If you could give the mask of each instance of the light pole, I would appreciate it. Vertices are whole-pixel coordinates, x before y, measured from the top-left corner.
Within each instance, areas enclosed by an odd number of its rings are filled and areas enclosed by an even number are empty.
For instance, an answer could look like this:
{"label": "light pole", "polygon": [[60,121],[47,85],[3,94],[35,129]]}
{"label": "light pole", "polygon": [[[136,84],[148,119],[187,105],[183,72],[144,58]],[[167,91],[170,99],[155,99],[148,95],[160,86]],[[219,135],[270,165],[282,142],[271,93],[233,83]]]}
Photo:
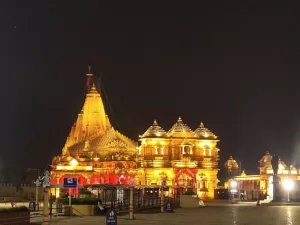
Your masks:
{"label": "light pole", "polygon": [[288,198],[288,203],[290,200],[290,192],[294,187],[294,182],[292,180],[288,179],[289,180],[284,180],[283,183],[284,188],[287,190]]}
{"label": "light pole", "polygon": [[130,220],[134,220],[134,182],[133,178],[130,182],[130,195],[129,210],[129,218]]}
{"label": "light pole", "polygon": [[161,211],[163,214],[164,210],[164,189],[166,185],[166,181],[162,181],[161,184],[161,205],[160,203],[161,207]]}
{"label": "light pole", "polygon": [[231,202],[234,203],[235,203],[234,198],[234,192],[238,191],[236,189],[238,184],[237,183],[235,180],[231,180],[230,182],[230,186],[231,198]]}
{"label": "light pole", "polygon": [[33,183],[36,185],[36,200],[35,201],[37,207],[38,204],[39,190],[40,184],[41,186],[41,180],[40,182],[41,179],[39,175],[38,179]]}
{"label": "light pole", "polygon": [[50,186],[51,188],[50,177],[50,172],[46,170],[43,177],[39,180],[42,180],[43,182],[44,194],[44,198],[43,215],[43,221],[42,225],[48,225],[49,223],[49,208],[48,203],[49,205],[49,201],[48,190]]}

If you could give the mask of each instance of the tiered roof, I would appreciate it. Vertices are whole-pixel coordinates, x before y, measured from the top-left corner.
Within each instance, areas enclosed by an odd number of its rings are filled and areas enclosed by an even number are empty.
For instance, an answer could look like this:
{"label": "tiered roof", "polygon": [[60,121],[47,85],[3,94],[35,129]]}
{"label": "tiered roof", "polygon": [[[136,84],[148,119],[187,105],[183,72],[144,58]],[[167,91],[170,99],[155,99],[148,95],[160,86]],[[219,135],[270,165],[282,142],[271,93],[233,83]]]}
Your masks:
{"label": "tiered roof", "polygon": [[163,128],[159,126],[156,120],[155,119],[153,125],[148,128],[145,133],[141,136],[142,138],[147,137],[155,137],[166,136],[167,133],[166,132]]}
{"label": "tiered roof", "polygon": [[123,148],[133,154],[136,152],[137,143],[136,143],[112,128],[108,117],[105,112],[104,104],[103,103],[102,98],[96,87],[95,83],[93,80],[93,75],[90,71],[87,75],[87,88],[88,88],[84,104],[81,111],[78,115],[77,119],[73,126],[64,146],[63,151],[64,156],[71,154],[79,153],[87,151],[92,151],[95,153],[100,153],[109,149],[109,151],[115,151],[121,148]]}
{"label": "tiered roof", "polygon": [[159,126],[156,120],[155,119],[153,125],[148,128],[144,134],[139,137],[141,138],[162,137],[167,137],[165,136],[172,137],[179,137],[190,138],[211,139],[217,139],[217,136],[212,132],[208,129],[204,127],[203,123],[201,122],[200,126],[194,131],[186,124],[182,121],[181,117],[179,117],[177,121],[171,128],[167,133],[163,128]]}
{"label": "tiered roof", "polygon": [[191,128],[186,124],[182,121],[181,117],[179,117],[177,121],[168,132],[168,136],[175,136],[179,134],[179,135],[184,133],[185,134],[193,134],[193,132]]}
{"label": "tiered roof", "polygon": [[218,137],[215,134],[208,129],[203,126],[205,125],[201,122],[199,127],[194,131],[196,137],[199,137],[209,139],[215,139]]}

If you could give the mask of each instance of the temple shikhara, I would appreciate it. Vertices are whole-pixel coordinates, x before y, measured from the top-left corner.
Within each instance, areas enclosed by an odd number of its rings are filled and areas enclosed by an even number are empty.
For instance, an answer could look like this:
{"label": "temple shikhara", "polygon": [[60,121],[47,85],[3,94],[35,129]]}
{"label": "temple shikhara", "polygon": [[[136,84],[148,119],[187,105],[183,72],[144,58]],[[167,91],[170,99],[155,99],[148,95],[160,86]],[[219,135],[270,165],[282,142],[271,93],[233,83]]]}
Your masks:
{"label": "temple shikhara", "polygon": [[216,135],[214,134],[201,123],[199,127],[193,130],[179,117],[177,121],[167,133],[156,121],[139,137],[140,145],[119,132],[112,127],[110,123],[109,118],[106,114],[101,95],[97,89],[93,79],[93,75],[90,71],[87,75],[87,82],[88,88],[84,104],[73,126],[62,150],[61,155],[52,158],[51,184],[63,184],[64,178],[77,177],[79,185],[98,184],[133,184],[140,187],[147,186],[159,186],[163,180],[168,187],[168,191],[169,195],[179,194],[191,189],[202,198],[214,198],[214,190],[217,186],[218,181],[217,176],[218,170],[219,150],[217,147],[218,140]]}

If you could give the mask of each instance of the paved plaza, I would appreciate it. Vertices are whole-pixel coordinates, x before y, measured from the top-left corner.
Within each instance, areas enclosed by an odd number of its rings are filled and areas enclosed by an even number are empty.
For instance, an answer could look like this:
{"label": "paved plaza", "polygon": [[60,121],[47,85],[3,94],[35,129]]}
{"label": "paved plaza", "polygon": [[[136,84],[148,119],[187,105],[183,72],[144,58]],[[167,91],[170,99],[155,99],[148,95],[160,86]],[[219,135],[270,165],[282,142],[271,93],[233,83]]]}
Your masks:
{"label": "paved plaza", "polygon": [[[245,205],[239,204],[233,205],[225,204],[221,206],[209,205],[202,208],[180,209],[176,209],[174,213],[163,213],[141,214],[136,214],[136,220],[128,220],[128,215],[118,216],[118,225],[300,225],[300,206],[256,206],[253,204]],[[65,217],[59,217],[53,218],[50,224],[61,225],[71,224],[74,225],[86,225],[91,224],[104,225],[106,224],[105,217],[101,216],[94,216],[90,217],[86,216],[87,217],[73,217],[69,218]],[[39,224],[41,223],[41,218],[37,218],[30,221]]]}

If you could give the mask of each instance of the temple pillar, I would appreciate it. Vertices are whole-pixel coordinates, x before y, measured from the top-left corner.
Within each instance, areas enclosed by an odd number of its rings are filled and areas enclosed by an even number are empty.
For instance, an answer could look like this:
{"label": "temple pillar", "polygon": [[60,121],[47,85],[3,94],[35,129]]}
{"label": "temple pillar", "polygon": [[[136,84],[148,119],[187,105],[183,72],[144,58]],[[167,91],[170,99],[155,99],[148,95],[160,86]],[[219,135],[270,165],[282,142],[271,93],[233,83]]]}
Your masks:
{"label": "temple pillar", "polygon": [[273,176],[273,200],[271,201],[276,202],[282,201],[281,191],[281,187],[280,184],[281,180],[280,177],[276,176]]}

